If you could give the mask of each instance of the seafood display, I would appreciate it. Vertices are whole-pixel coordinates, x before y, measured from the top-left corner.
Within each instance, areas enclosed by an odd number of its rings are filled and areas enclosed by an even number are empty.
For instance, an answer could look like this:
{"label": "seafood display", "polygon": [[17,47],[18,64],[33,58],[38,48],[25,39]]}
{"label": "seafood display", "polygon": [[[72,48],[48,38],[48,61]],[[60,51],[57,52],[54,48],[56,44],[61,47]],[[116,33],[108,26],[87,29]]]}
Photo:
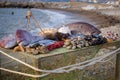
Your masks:
{"label": "seafood display", "polygon": [[44,53],[48,53],[48,52],[57,48],[63,47],[69,49],[73,49],[85,47],[96,45],[102,44],[108,42],[110,42],[110,38],[112,42],[114,40],[119,36],[116,34],[111,33],[113,32],[108,32],[108,33],[107,37],[102,37],[104,36],[100,35],[101,31],[92,25],[88,23],[82,22],[73,22],[75,23],[71,23],[64,25],[63,25],[57,29],[55,28],[49,28],[43,29],[40,33],[39,31],[39,36],[34,36],[29,32],[25,30],[17,30],[15,36],[10,37],[10,36],[1,40],[0,43],[0,47],[5,48],[14,48],[13,52],[20,51],[35,54]]}

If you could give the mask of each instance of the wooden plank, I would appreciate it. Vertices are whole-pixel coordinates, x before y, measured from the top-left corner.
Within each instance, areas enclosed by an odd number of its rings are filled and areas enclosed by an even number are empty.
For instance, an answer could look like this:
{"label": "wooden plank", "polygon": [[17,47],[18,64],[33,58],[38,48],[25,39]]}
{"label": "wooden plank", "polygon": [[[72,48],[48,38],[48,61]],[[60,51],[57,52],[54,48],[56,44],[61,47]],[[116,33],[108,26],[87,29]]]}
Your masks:
{"label": "wooden plank", "polygon": [[120,51],[117,55],[116,62],[116,79],[114,80],[120,80]]}

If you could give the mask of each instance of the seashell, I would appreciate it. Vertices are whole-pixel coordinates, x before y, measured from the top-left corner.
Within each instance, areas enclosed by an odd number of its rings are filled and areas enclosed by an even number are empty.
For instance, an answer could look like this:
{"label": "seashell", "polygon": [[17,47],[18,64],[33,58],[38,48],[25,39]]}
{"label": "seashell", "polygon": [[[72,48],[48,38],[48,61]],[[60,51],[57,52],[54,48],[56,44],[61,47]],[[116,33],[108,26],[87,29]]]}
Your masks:
{"label": "seashell", "polygon": [[65,48],[68,46],[64,45],[62,46]]}
{"label": "seashell", "polygon": [[78,44],[72,44],[72,46],[76,46]]}
{"label": "seashell", "polygon": [[71,44],[74,45],[75,43],[74,39],[72,42],[71,40]]}
{"label": "seashell", "polygon": [[35,50],[35,48],[27,48],[29,47],[25,48],[27,53],[33,53]]}
{"label": "seashell", "polygon": [[35,49],[33,53],[32,51],[32,54],[36,55],[40,53],[36,50]]}
{"label": "seashell", "polygon": [[89,45],[89,43],[87,42],[85,42],[85,47],[88,47]]}
{"label": "seashell", "polygon": [[72,49],[76,49],[77,47],[76,46],[72,46]]}
{"label": "seashell", "polygon": [[84,45],[84,41],[80,41],[81,48],[82,47],[84,47],[85,43]]}
{"label": "seashell", "polygon": [[79,39],[76,38],[74,38],[73,41],[75,42]]}
{"label": "seashell", "polygon": [[97,38],[92,38],[93,41],[97,40],[95,39]]}
{"label": "seashell", "polygon": [[65,45],[67,46],[71,44],[70,40],[66,40],[64,44]]}
{"label": "seashell", "polygon": [[108,43],[110,43],[114,41],[110,38],[106,38]]}
{"label": "seashell", "polygon": [[78,45],[80,41],[77,40],[76,43]]}
{"label": "seashell", "polygon": [[71,44],[70,42],[65,42],[64,44],[67,46]]}
{"label": "seashell", "polygon": [[48,53],[49,52],[47,48],[45,47],[47,46],[41,46],[40,49],[41,50],[40,53]]}
{"label": "seashell", "polygon": [[77,41],[79,41],[83,40],[79,35],[77,39],[79,40]]}
{"label": "seashell", "polygon": [[78,44],[77,46],[78,48],[82,48],[81,44]]}
{"label": "seashell", "polygon": [[44,37],[46,39],[55,39],[56,33],[57,33],[57,29],[53,28],[45,28],[47,29],[43,29],[43,32],[39,32],[39,35]]}
{"label": "seashell", "polygon": [[39,46],[38,49],[36,47],[36,50],[38,50],[38,52],[43,54],[44,53],[48,53],[49,52],[46,46]]}
{"label": "seashell", "polygon": [[39,53],[41,50],[41,46],[37,46],[39,47],[36,47],[36,49]]}
{"label": "seashell", "polygon": [[24,52],[24,47],[19,45],[19,46],[14,47],[13,52],[20,51]]}
{"label": "seashell", "polygon": [[72,48],[72,45],[70,45],[65,48],[70,49]]}

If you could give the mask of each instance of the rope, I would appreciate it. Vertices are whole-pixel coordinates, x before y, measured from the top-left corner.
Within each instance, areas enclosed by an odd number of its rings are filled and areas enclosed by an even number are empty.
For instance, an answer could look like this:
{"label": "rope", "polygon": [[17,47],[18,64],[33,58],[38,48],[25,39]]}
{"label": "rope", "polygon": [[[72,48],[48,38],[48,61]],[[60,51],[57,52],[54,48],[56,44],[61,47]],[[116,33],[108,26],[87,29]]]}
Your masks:
{"label": "rope", "polygon": [[36,24],[40,29],[43,33],[44,33],[44,32],[41,27],[41,26],[35,17],[32,15],[32,17]]}
{"label": "rope", "polygon": [[[39,75],[34,75],[35,78],[36,77],[43,77],[49,75],[51,73],[64,73],[65,72],[69,73],[71,71],[78,69],[82,69],[86,67],[94,64],[101,61],[102,60],[107,57],[113,54],[115,55],[119,53],[116,52],[120,51],[120,48],[117,49],[113,51],[103,55],[96,58],[94,58],[90,60],[85,61],[80,63],[75,64],[63,67],[53,70],[42,70],[34,67],[28,64],[13,57],[2,51],[0,51],[0,53],[1,53],[9,57],[10,58],[11,58],[27,66],[30,68],[31,68],[37,71],[44,72],[45,72],[45,74]],[[0,68],[2,70],[14,73],[24,75],[24,74],[20,73],[20,72],[8,70],[9,69]],[[25,76],[27,76],[33,77],[33,75],[28,74],[28,75],[26,73]],[[64,70],[68,68],[69,68],[68,70]],[[86,64],[87,62],[89,64]],[[84,65],[81,64],[85,64],[86,65]],[[81,66],[79,65],[83,65],[82,66]]]}
{"label": "rope", "polygon": [[[53,70],[42,70],[34,67],[20,60],[11,56],[6,53],[0,50],[0,53],[1,53],[14,60],[20,62],[22,64],[34,70],[42,72],[55,73],[56,72],[56,73],[62,73],[59,70],[62,70],[63,71],[63,69],[65,69],[65,68],[69,68],[74,66],[82,65],[83,64],[99,59],[99,57],[98,58],[94,58],[90,60],[89,60],[80,63],[63,67],[56,70],[56,71],[53,71]],[[57,72],[56,71],[57,71]],[[58,72],[59,71],[59,72]]]}
{"label": "rope", "polygon": [[32,13],[30,9],[27,11],[26,17],[27,19],[27,29],[29,32],[30,28],[30,19],[32,15]]}
{"label": "rope", "polygon": [[43,31],[41,26],[37,20],[33,15],[31,10],[29,9],[27,12],[26,18],[27,16],[27,24],[28,22],[27,27],[28,31],[30,28],[30,18],[32,17],[36,24],[44,34],[44,31]]}
{"label": "rope", "polygon": [[48,74],[49,73],[40,75],[34,75],[21,72],[11,70],[3,68],[0,68],[2,70],[13,73],[25,76],[36,78],[41,77],[47,76]]}
{"label": "rope", "polygon": [[27,29],[29,32],[30,28],[30,19],[28,17],[27,22]]}
{"label": "rope", "polygon": [[[113,54],[120,50],[120,48],[118,48],[117,50],[114,51],[109,53],[105,54],[96,58],[91,59],[80,63],[74,64],[73,65],[65,66],[65,67],[62,67],[55,70],[41,70],[41,69],[36,68],[18,59],[13,57],[2,51],[0,51],[1,53],[9,57],[10,58],[13,59],[28,67],[27,66],[37,71],[40,71],[40,72],[48,72],[49,73],[50,72],[50,73],[55,73],[56,72],[56,73],[61,73],[61,71],[58,70],[62,70],[67,68],[74,67],[74,66],[82,65],[82,64],[85,64],[89,62],[91,62],[100,59],[101,60],[110,55]],[[56,71],[57,71],[57,72]],[[58,72],[59,71],[59,72]]]}
{"label": "rope", "polygon": [[[15,73],[16,74],[24,75],[24,76],[33,77],[33,78],[40,78],[40,77],[44,77],[50,74],[50,73],[42,74],[42,75],[31,75],[31,74],[21,73],[21,72],[13,71],[8,69],[5,69],[5,68],[0,68],[1,70],[7,71],[7,72]],[[69,73],[71,71],[75,70],[75,69],[79,69],[79,70],[84,69],[85,67],[95,64],[95,62],[97,62],[97,61],[89,63],[87,65],[79,66],[79,67],[74,67],[65,72]],[[107,60],[107,61],[113,58],[113,57]],[[99,61],[98,61],[99,62]]]}

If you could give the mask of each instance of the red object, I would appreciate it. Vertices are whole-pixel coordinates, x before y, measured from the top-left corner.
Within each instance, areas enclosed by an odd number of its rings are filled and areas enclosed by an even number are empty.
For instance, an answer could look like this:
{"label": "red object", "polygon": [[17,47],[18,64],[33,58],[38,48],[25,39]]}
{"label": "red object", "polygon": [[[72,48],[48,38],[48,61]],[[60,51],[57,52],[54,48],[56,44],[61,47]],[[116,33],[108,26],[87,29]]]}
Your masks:
{"label": "red object", "polygon": [[64,41],[57,41],[59,42],[55,42],[55,43],[48,46],[47,47],[49,51],[50,49],[50,51],[55,49],[58,48],[63,47],[64,43]]}

